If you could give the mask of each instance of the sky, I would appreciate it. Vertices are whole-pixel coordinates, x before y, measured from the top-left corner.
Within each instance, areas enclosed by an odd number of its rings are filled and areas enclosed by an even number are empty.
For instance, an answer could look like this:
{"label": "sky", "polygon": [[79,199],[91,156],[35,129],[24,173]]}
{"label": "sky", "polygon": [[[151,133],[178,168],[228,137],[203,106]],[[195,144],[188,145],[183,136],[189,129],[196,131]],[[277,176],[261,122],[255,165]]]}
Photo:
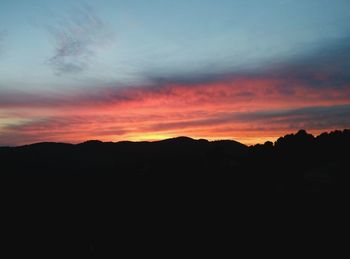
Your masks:
{"label": "sky", "polygon": [[350,0],[138,0],[50,0],[0,0],[0,145],[18,145],[48,141],[77,143],[92,139],[107,141],[129,140],[133,141],[156,140],[180,136],[210,139],[233,139],[249,145],[276,139],[280,136],[303,129],[315,134],[336,129],[350,128]]}

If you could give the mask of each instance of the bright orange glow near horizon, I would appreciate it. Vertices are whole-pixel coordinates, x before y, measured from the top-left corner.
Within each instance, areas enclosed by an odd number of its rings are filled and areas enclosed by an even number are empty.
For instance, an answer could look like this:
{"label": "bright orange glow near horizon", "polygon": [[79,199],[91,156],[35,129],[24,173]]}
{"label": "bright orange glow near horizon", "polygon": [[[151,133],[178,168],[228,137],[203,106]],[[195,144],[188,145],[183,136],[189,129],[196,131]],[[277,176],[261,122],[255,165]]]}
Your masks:
{"label": "bright orange glow near horizon", "polygon": [[13,146],[45,141],[77,143],[93,139],[105,141],[150,141],[183,136],[212,140],[231,139],[250,145],[275,140],[279,137],[303,129],[314,134],[339,129],[350,128],[350,48],[349,25],[350,1],[341,0],[287,1],[224,1],[146,1],[36,0],[34,5],[29,1],[2,0],[0,6],[0,146]]}
{"label": "bright orange glow near horizon", "polygon": [[286,80],[263,78],[240,78],[203,84],[171,84],[158,87],[104,88],[94,92],[85,92],[62,96],[46,96],[24,95],[1,107],[0,121],[6,126],[0,129],[0,144],[18,145],[46,141],[79,143],[90,139],[106,141],[152,141],[181,136],[188,136],[196,139],[203,138],[210,140],[231,139],[250,145],[274,140],[283,135],[305,129],[314,134],[350,126],[345,119],[350,105],[350,88],[329,88],[319,89]]}

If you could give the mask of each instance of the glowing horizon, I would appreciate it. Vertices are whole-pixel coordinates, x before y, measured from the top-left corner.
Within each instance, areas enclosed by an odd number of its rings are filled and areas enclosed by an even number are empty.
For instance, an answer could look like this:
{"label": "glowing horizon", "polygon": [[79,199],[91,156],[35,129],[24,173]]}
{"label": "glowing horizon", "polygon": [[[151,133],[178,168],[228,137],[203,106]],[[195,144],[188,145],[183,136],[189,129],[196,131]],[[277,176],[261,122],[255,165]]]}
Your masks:
{"label": "glowing horizon", "polygon": [[86,0],[74,4],[68,0],[54,1],[34,0],[30,2],[22,0],[3,0],[0,4],[0,145],[19,145],[45,141],[77,143],[93,139],[105,141],[150,141],[182,136],[187,136],[196,139],[204,138],[209,140],[232,139],[248,145],[275,140],[279,137],[303,129],[315,135],[332,130],[350,128],[350,24],[349,1],[337,0],[284,1],[276,0],[229,1],[192,0],[184,1],[138,1]]}
{"label": "glowing horizon", "polygon": [[[85,93],[75,92],[68,95],[49,95],[18,93],[14,95],[3,95],[4,100],[1,105],[11,112],[8,126],[3,128],[4,134],[11,142],[7,143],[5,139],[0,137],[1,142],[8,144],[24,144],[41,141],[60,141],[77,143],[92,139],[107,141],[129,140],[133,141],[148,140],[157,140],[179,136],[186,136],[194,138],[204,138],[209,140],[222,139],[233,139],[246,144],[261,143],[304,128],[313,133],[344,128],[350,105],[350,88],[329,88],[317,89],[297,83],[291,85],[288,80],[263,78],[233,78],[215,82],[181,85],[176,84],[148,87],[103,88]],[[287,91],[284,86],[289,83]]]}

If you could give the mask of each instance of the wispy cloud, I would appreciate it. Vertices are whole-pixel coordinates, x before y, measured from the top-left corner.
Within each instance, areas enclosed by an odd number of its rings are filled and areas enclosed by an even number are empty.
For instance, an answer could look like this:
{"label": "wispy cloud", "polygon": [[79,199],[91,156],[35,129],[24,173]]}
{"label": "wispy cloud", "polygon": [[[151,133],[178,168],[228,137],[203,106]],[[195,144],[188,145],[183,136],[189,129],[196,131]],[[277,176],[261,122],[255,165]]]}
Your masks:
{"label": "wispy cloud", "polygon": [[[105,140],[117,140],[126,139],[130,140],[161,138],[179,135],[187,135],[195,137],[228,138],[233,138],[246,143],[254,143],[251,137],[261,136],[268,133],[275,137],[303,128],[314,131],[350,127],[350,89],[338,88],[325,88],[317,89],[305,85],[292,86],[290,92],[284,91],[282,87],[289,84],[288,80],[283,80],[241,78],[230,81],[219,81],[206,84],[194,85],[163,85],[163,87],[141,87],[107,88],[84,91],[67,94],[53,95],[17,93],[3,93],[0,97],[0,106],[4,120],[8,122],[3,125],[0,134],[0,142],[20,144],[41,141],[62,141],[79,142],[90,138]],[[247,136],[243,140],[242,135]]]}
{"label": "wispy cloud", "polygon": [[303,128],[315,133],[336,129],[349,128],[350,105],[337,105],[333,106],[315,106],[281,110],[277,109],[241,112],[216,112],[212,110],[199,112],[183,110],[179,113],[168,111],[160,115],[157,111],[144,112],[138,112],[134,110],[125,114],[97,115],[103,114],[103,110],[95,111],[95,115],[53,115],[34,117],[30,120],[26,120],[10,123],[4,126],[0,135],[0,143],[12,145],[42,141],[57,141],[80,142],[87,139],[118,140],[147,139],[147,136],[173,136],[185,134],[195,137],[224,138],[231,138],[248,143],[258,137],[263,138],[267,133],[271,137],[276,137]]}
{"label": "wispy cloud", "polygon": [[[19,144],[41,141],[62,141],[79,142],[87,139],[116,140],[127,139],[132,140],[161,138],[179,135],[188,135],[194,137],[233,138],[246,143],[254,143],[277,137],[289,132],[303,128],[314,133],[339,128],[350,128],[350,78],[348,72],[350,68],[350,39],[345,37],[342,41],[320,48],[315,48],[311,53],[275,64],[268,64],[263,68],[247,71],[238,71],[230,73],[214,74],[204,70],[201,75],[187,76],[148,76],[147,84],[128,86],[81,88],[58,94],[10,91],[6,92],[2,91],[0,97],[0,120],[6,121],[0,128],[0,143]],[[56,53],[59,64],[67,68],[71,64],[66,62],[66,58],[85,62],[83,57],[95,46],[95,41],[84,41],[77,47],[69,42],[64,34],[62,43]],[[58,72],[63,73],[62,68],[54,67]],[[86,67],[77,66],[82,69]]]}
{"label": "wispy cloud", "polygon": [[350,87],[350,76],[349,72],[350,66],[350,36],[339,38],[335,41],[331,41],[321,46],[316,46],[308,53],[293,58],[293,59],[278,63],[266,68],[266,69],[261,72],[271,74],[271,76],[288,79],[298,83],[302,82],[302,83],[311,87],[319,88],[330,87]]}
{"label": "wispy cloud", "polygon": [[252,79],[267,78],[282,80],[287,80],[291,83],[284,88],[289,88],[292,83],[296,85],[301,84],[305,86],[318,88],[327,87],[342,87],[350,85],[350,75],[348,71],[350,70],[350,36],[330,40],[311,46],[307,46],[308,52],[297,55],[292,55],[288,58],[283,60],[271,60],[259,65],[253,66],[252,68],[242,67],[237,67],[223,71],[217,71],[209,66],[191,74],[179,74],[174,71],[174,73],[159,73],[159,71],[148,71],[144,73],[144,77],[149,81],[156,85],[174,84],[193,85],[204,84],[224,80],[228,81],[243,77]]}
{"label": "wispy cloud", "polygon": [[230,107],[230,109],[248,109],[252,110],[262,108],[266,106],[279,108],[292,107],[296,108],[308,105],[320,105],[343,104],[350,103],[350,87],[339,87],[335,88],[327,87],[317,89],[306,84],[296,84],[292,81],[279,79],[242,77],[233,79],[229,81],[225,80],[213,82],[205,84],[177,84],[131,87],[97,87],[93,89],[51,94],[17,91],[2,92],[0,96],[0,108],[7,109],[52,109],[96,107],[113,107],[126,105],[140,108],[147,107],[152,107],[159,108],[159,106],[172,107],[179,109],[183,107],[192,107],[198,105],[204,109],[206,107]]}
{"label": "wispy cloud", "polygon": [[74,9],[65,19],[60,20],[56,25],[47,26],[48,30],[55,40],[55,52],[48,62],[56,72],[58,74],[71,74],[78,73],[87,69],[99,51],[108,45],[114,38],[114,34],[102,19],[97,14],[95,10],[90,6],[85,6]]}

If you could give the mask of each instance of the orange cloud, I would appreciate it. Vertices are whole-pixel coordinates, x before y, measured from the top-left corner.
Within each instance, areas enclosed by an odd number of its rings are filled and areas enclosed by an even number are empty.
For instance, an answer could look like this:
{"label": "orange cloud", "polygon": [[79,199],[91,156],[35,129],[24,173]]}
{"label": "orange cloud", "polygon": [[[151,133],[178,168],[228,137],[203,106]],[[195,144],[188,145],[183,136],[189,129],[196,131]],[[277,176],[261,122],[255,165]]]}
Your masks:
{"label": "orange cloud", "polygon": [[256,78],[243,77],[207,83],[189,84],[166,84],[161,86],[113,88],[104,88],[61,95],[11,93],[0,97],[0,144],[22,144],[41,141],[64,141],[76,143],[90,139],[99,139],[105,141],[132,140],[152,140],[184,135],[196,138],[221,139],[226,138],[234,139],[249,144],[271,140],[283,134],[303,128],[315,133],[336,128],[350,126],[350,87],[329,87],[317,88],[296,81],[270,78]]}

